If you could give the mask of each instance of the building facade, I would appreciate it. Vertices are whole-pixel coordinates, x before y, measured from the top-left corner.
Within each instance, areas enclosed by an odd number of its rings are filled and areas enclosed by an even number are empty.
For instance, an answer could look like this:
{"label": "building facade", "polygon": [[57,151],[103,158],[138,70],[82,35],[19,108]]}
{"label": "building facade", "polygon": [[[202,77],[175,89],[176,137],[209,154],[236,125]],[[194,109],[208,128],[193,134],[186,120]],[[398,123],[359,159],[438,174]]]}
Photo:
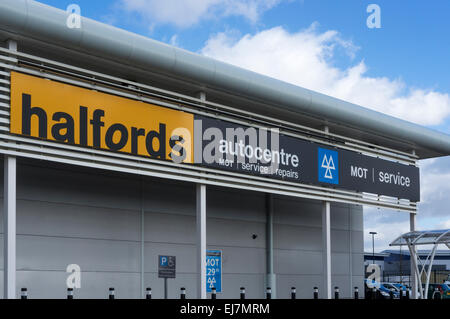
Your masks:
{"label": "building facade", "polygon": [[158,277],[159,256],[176,256],[176,278],[168,280],[168,297],[175,298],[183,286],[190,298],[206,298],[210,284],[206,256],[208,250],[221,250],[221,298],[238,298],[240,287],[245,287],[248,298],[262,298],[268,286],[277,298],[289,298],[291,287],[296,287],[298,298],[309,298],[316,286],[322,298],[331,298],[332,287],[339,286],[342,296],[350,297],[354,286],[364,290],[363,209],[365,205],[398,210],[410,215],[411,229],[415,229],[415,219],[420,193],[418,159],[450,155],[450,136],[342,101],[176,48],[83,17],[80,29],[68,28],[66,12],[29,0],[4,0],[0,4],[0,152],[3,156],[2,282],[4,299],[17,297],[21,287],[26,287],[31,298],[64,298],[75,268],[80,270],[80,286],[75,289],[76,296],[87,298],[104,298],[109,287],[114,287],[118,298],[140,298],[150,286],[156,299],[164,296],[164,279]]}

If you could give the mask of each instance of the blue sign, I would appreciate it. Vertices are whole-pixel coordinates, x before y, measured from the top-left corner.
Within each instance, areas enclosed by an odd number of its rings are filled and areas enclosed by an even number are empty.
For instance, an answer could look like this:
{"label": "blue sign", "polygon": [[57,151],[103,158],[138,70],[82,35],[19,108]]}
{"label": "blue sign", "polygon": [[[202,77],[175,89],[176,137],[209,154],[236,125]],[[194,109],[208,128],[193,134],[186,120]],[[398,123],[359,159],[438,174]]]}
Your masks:
{"label": "blue sign", "polygon": [[159,258],[159,262],[160,260],[159,265],[162,267],[164,267],[168,265],[168,256],[161,256],[160,254]]}
{"label": "blue sign", "polygon": [[158,277],[161,278],[175,278],[176,276],[176,256],[171,256],[159,255],[158,272]]}
{"label": "blue sign", "polygon": [[339,169],[338,152],[331,150],[322,148],[318,148],[318,180],[321,182],[333,184],[339,184]]}
{"label": "blue sign", "polygon": [[215,288],[217,293],[222,292],[222,252],[219,250],[207,250],[206,255],[206,286],[208,294],[212,291],[212,288]]}

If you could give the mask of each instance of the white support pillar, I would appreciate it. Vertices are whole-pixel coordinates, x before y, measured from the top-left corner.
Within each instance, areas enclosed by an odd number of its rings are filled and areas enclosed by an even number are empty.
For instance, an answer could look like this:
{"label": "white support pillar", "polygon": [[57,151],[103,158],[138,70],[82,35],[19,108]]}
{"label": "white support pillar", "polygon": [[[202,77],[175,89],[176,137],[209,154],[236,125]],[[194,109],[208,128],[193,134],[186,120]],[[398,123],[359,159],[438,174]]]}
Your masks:
{"label": "white support pillar", "polygon": [[141,299],[145,298],[145,294],[144,291],[146,287],[145,286],[145,217],[144,196],[145,192],[144,191],[144,183],[143,176],[141,176],[140,184],[141,198],[141,203],[140,208],[141,210],[140,215],[141,213],[140,224],[140,234],[141,238],[140,247],[140,292]]}
{"label": "white support pillar", "polygon": [[323,261],[323,280],[324,284],[323,287],[324,291],[323,295],[325,299],[331,299],[332,294],[331,279],[331,230],[330,223],[331,225],[330,214],[330,202],[323,202],[322,213],[322,239]]}
{"label": "white support pillar", "polygon": [[3,214],[4,236],[4,299],[16,299],[16,158],[14,157],[4,155],[4,205]]}
{"label": "white support pillar", "polygon": [[274,272],[273,255],[273,198],[273,194],[266,194],[266,287],[264,288],[270,287],[272,292],[272,299],[276,299],[277,290],[276,287],[276,276]]}
{"label": "white support pillar", "polygon": [[[413,300],[418,298],[418,277],[417,279],[418,274],[416,272],[416,267],[417,261],[416,254],[410,254],[410,267],[411,271],[410,272],[412,296]],[[415,231],[416,229],[416,213],[410,213],[410,231]],[[416,249],[414,245],[411,249],[415,251],[416,253]]]}
{"label": "white support pillar", "polygon": [[[323,262],[323,288],[324,290],[323,295],[325,299],[331,299],[332,295],[331,272],[331,231],[330,208],[330,202],[325,201],[327,202],[323,202],[322,213],[322,240]],[[326,124],[323,128],[325,134],[329,134],[329,128]]]}
{"label": "white support pillar", "polygon": [[197,232],[197,272],[198,276],[197,285],[197,295],[199,299],[206,299],[206,185],[202,184],[196,184],[196,210]]}

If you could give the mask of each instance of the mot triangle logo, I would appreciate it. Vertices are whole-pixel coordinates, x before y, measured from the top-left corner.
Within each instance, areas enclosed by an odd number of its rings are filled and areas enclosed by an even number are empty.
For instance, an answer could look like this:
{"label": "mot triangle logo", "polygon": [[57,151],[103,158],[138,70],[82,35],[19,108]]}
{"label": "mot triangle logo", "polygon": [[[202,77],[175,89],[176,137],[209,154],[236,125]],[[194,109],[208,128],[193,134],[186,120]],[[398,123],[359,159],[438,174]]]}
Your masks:
{"label": "mot triangle logo", "polygon": [[318,148],[318,181],[322,182],[334,184],[339,184],[339,171],[338,152],[336,151],[322,148]]}
{"label": "mot triangle logo", "polygon": [[332,156],[327,157],[326,153],[323,158],[322,164],[321,166],[326,169],[325,172],[324,177],[329,179],[333,179],[332,170],[336,170]]}

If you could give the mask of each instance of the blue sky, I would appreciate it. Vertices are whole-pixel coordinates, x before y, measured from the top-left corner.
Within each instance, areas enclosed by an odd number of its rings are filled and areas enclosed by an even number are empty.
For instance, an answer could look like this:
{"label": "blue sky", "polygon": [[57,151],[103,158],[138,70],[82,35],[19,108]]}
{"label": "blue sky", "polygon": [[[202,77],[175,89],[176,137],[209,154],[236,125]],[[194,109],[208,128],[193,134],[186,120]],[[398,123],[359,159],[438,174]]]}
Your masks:
{"label": "blue sky", "polygon": [[[450,134],[450,0],[427,1],[423,0],[398,1],[386,0],[361,1],[357,0],[126,0],[39,0],[44,3],[63,9],[73,3],[80,5],[82,15],[146,36],[262,73],[427,126]],[[450,227],[450,213],[447,209],[447,198],[450,191],[450,157],[421,162],[422,195],[423,201],[419,207],[418,225],[420,229]],[[377,250],[387,249],[387,243],[403,230],[408,230],[409,216],[403,213],[373,209],[365,209],[365,231],[378,230]],[[366,9],[371,2],[379,5],[381,12],[381,29],[369,29],[366,24],[367,14]],[[366,250],[371,247],[370,237],[366,234]]]}

